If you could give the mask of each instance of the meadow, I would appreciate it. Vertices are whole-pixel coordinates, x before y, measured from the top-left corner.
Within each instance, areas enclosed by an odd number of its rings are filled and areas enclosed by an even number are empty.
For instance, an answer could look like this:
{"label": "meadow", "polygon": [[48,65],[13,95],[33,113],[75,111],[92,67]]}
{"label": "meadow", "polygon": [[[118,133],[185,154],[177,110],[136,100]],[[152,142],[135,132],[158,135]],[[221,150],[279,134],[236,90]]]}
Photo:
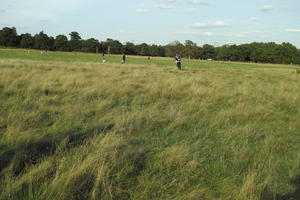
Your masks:
{"label": "meadow", "polygon": [[192,60],[183,59],[183,70],[177,70],[173,58],[153,58],[149,60],[145,57],[127,56],[127,64],[121,65],[121,55],[106,55],[106,63],[102,63],[102,56],[98,54],[54,52],[50,52],[42,54],[38,51],[14,49],[0,49],[0,200],[53,200],[88,200],[127,200],[167,199],[185,200],[300,200],[300,75],[295,72],[300,66],[223,62]]}

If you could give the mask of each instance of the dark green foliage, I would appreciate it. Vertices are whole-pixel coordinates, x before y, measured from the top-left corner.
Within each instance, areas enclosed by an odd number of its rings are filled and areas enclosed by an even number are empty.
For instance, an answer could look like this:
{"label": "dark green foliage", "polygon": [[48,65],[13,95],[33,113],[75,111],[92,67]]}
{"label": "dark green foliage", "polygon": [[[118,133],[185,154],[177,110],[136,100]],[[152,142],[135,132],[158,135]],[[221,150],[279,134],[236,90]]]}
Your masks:
{"label": "dark green foliage", "polygon": [[34,38],[34,47],[35,49],[46,50],[50,50],[51,44],[51,39],[49,38],[47,34],[45,34],[42,30],[40,33],[35,35]]}
{"label": "dark green foliage", "polygon": [[78,32],[72,32],[69,34],[71,38],[70,43],[70,47],[71,51],[78,51],[81,47],[81,41],[80,43],[81,38]]}
{"label": "dark green foliage", "polygon": [[137,54],[136,49],[134,44],[130,42],[127,42],[124,46],[124,53],[130,55],[136,55]]}
{"label": "dark green foliage", "polygon": [[105,42],[101,42],[101,44],[103,47],[103,53],[112,54],[122,54],[123,52],[123,47],[122,43],[121,43],[117,40],[115,40],[108,38]]}
{"label": "dark green foliage", "polygon": [[146,56],[150,56],[152,54],[151,51],[151,47],[145,43],[143,43],[137,46],[137,52],[139,55]]}
{"label": "dark green foliage", "polygon": [[54,50],[63,51],[69,51],[70,49],[68,38],[64,35],[59,35],[57,36],[56,36],[54,44]]}
{"label": "dark green foliage", "polygon": [[30,35],[32,34],[25,33],[27,34],[23,34],[19,37],[21,37],[20,46],[22,48],[33,48],[34,46],[34,38]]}
{"label": "dark green foliage", "polygon": [[99,41],[93,38],[91,38],[87,40],[81,40],[81,47],[80,51],[83,52],[89,52],[96,53],[98,48],[99,51],[100,45]]}
{"label": "dark green foliage", "polygon": [[216,57],[216,53],[215,48],[211,45],[205,44],[202,49],[202,53],[201,58],[204,59],[215,59]]}
{"label": "dark green foliage", "polygon": [[184,45],[182,44],[178,41],[175,41],[171,43],[166,46],[165,47],[165,56],[169,57],[173,57],[177,54],[183,55],[184,49]]}
{"label": "dark green foliage", "polygon": [[0,45],[3,46],[7,46],[16,47],[17,45],[18,38],[17,35],[16,29],[15,27],[9,28],[10,27],[5,27],[1,30],[0,31]]}
{"label": "dark green foliage", "polygon": [[173,57],[177,54],[179,54],[183,57],[191,59],[218,60],[229,61],[264,63],[285,64],[300,64],[300,50],[291,44],[287,43],[277,44],[273,42],[265,43],[260,43],[256,42],[248,44],[236,45],[224,45],[221,47],[216,47],[206,44],[201,47],[192,41],[187,39],[184,44],[178,41],[172,42],[165,46],[155,45],[154,44],[150,45],[145,43],[137,44],[130,42],[123,44],[120,41],[108,38],[106,41],[99,42],[96,38],[92,38],[85,40],[81,38],[78,32],[72,32],[69,34],[71,38],[69,41],[65,35],[57,35],[55,39],[52,37],[48,37],[43,31],[33,37],[29,33],[18,35],[15,28],[4,27],[0,32],[0,45],[10,47],[33,48],[43,50],[72,51],[111,54],[120,54],[124,53],[128,55],[154,56],[167,57]]}

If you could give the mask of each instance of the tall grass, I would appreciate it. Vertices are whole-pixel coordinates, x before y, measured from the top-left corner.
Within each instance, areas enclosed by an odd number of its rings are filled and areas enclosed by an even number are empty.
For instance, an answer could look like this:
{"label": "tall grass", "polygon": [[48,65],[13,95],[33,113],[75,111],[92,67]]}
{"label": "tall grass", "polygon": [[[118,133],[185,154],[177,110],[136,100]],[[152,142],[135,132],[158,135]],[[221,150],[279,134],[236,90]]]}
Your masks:
{"label": "tall grass", "polygon": [[300,100],[300,77],[292,67],[245,64],[233,63],[231,68],[225,63],[212,63],[189,61],[186,68],[181,71],[176,70],[172,62],[166,61],[164,67],[157,67],[156,63],[142,65],[138,63],[140,58],[135,58],[135,64],[122,65],[115,63],[82,62],[34,61],[22,59],[6,59],[2,58],[0,65],[0,199],[94,199],[209,199],[269,200],[290,199],[300,199],[300,116],[299,112]]}

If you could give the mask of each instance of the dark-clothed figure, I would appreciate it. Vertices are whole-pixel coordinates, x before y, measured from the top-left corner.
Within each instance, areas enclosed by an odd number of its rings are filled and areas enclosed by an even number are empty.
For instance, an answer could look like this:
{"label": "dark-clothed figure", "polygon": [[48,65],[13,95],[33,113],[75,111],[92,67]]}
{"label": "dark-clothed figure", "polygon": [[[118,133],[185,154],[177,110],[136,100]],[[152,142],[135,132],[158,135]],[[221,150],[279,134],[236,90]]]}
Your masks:
{"label": "dark-clothed figure", "polygon": [[125,64],[126,60],[126,58],[125,54],[123,54],[122,59],[122,64]]}
{"label": "dark-clothed figure", "polygon": [[176,64],[177,69],[181,70],[181,57],[180,56],[176,54],[175,58]]}

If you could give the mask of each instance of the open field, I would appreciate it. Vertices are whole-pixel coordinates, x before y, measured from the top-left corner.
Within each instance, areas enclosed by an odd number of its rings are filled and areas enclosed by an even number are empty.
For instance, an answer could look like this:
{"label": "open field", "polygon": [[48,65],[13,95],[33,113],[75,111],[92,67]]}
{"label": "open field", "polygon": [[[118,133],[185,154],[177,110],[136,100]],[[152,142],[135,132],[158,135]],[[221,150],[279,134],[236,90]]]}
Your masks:
{"label": "open field", "polygon": [[120,65],[121,56],[108,56],[105,64],[101,63],[102,56],[93,54],[52,52],[42,55],[38,51],[16,50],[0,49],[0,200],[11,200],[21,199],[30,200],[51,199],[68,200],[128,199],[229,200],[293,200],[300,199],[300,76],[293,65],[269,65],[183,60],[183,71],[176,71],[174,61],[169,58],[154,58],[149,61],[143,57],[127,57],[128,64]]}

